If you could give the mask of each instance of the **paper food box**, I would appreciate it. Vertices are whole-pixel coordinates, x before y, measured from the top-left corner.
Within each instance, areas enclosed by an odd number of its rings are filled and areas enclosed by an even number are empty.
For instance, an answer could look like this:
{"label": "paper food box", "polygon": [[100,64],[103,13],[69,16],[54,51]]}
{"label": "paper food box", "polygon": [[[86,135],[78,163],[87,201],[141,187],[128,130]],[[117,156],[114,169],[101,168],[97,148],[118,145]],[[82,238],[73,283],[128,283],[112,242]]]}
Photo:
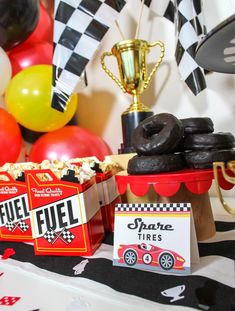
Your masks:
{"label": "paper food box", "polygon": [[86,158],[78,158],[70,160],[74,164],[81,165],[85,168],[88,166],[95,171],[96,175],[96,180],[100,205],[102,214],[103,222],[105,230],[113,232],[114,230],[114,219],[115,205],[121,202],[121,198],[118,191],[115,178],[115,174],[119,171],[119,166],[108,157],[106,157],[104,161],[100,161],[95,157],[90,157]]}
{"label": "paper food box", "polygon": [[7,163],[2,167],[0,169],[0,241],[8,241],[27,242],[32,241],[32,234],[30,218],[30,214],[27,195],[27,188],[24,177],[24,169],[29,168],[33,169],[34,164],[30,162],[26,163],[16,163],[18,164]]}
{"label": "paper food box", "polygon": [[101,243],[104,237],[104,230],[98,196],[97,188],[94,176],[90,175],[81,168],[70,165],[71,167],[64,168],[58,167],[58,169],[53,171],[47,168],[25,172],[28,192],[29,203],[34,241],[35,255],[52,255],[69,256],[92,255]]}

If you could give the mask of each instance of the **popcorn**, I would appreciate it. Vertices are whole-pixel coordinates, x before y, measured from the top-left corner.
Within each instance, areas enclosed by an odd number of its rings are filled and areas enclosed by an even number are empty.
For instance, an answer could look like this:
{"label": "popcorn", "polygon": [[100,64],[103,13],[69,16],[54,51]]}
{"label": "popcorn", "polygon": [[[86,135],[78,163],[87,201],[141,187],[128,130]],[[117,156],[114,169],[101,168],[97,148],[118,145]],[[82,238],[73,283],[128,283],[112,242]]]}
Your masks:
{"label": "popcorn", "polygon": [[100,161],[95,157],[80,158],[76,158],[69,160],[69,163],[79,163],[83,164],[85,163],[89,165],[89,167],[97,172],[101,173],[105,173],[112,170],[119,171],[120,169],[119,165],[113,161],[112,161],[110,157],[107,156],[104,161]]}
{"label": "popcorn", "polygon": [[[7,163],[0,167],[0,171],[7,171],[15,180],[20,177],[25,170],[42,170],[49,169],[55,174],[58,179],[63,179],[69,181],[69,178],[65,178],[71,176],[71,171],[74,171],[73,177],[76,178],[76,181],[81,184],[95,176],[95,171],[91,169],[88,163],[84,162],[81,167],[72,163],[55,160],[44,160],[39,164],[31,162],[19,163]],[[41,181],[50,181],[50,176],[44,173],[40,174],[39,172],[38,176]],[[8,181],[7,176],[0,176],[0,180]],[[75,180],[70,180],[75,181]]]}
{"label": "popcorn", "polygon": [[[38,165],[37,163],[31,162],[23,162],[21,163],[5,163],[1,168],[0,166],[0,171],[5,172],[3,171],[7,171],[15,180],[21,176],[24,172],[26,170],[33,169],[37,169]],[[4,180],[3,177],[4,176],[1,176],[1,180]],[[5,180],[7,180],[6,178]]]}

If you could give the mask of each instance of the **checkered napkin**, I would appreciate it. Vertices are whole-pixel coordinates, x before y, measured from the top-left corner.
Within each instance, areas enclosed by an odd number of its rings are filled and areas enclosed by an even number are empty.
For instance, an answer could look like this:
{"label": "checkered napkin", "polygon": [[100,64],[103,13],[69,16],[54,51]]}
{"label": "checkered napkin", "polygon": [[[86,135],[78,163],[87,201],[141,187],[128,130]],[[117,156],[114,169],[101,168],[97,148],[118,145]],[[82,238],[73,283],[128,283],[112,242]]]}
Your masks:
{"label": "checkered napkin", "polygon": [[192,92],[197,95],[206,88],[206,85],[203,70],[199,67],[195,61],[195,51],[198,43],[205,34],[205,29],[202,18],[202,9],[200,0],[151,0],[153,1],[147,0],[145,3],[155,12],[175,23],[176,35],[176,41],[175,58],[182,78],[186,83]]}
{"label": "checkered napkin", "polygon": [[125,0],[55,0],[54,37],[53,72],[52,103],[52,107],[62,112],[66,109],[66,102],[75,89],[78,84],[82,79],[85,67],[96,51],[102,39],[126,3]]}

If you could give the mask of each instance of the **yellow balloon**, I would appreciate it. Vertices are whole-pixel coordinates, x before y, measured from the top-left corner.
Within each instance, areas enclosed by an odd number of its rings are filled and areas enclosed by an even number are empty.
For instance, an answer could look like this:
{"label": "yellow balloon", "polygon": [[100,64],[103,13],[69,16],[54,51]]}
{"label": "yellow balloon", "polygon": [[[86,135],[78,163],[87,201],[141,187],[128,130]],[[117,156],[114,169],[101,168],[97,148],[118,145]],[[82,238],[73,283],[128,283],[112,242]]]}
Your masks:
{"label": "yellow balloon", "polygon": [[77,94],[72,95],[67,103],[67,108],[64,112],[60,112],[51,107],[51,97],[52,75],[52,66],[48,65],[36,65],[27,68],[19,72],[10,82],[5,94],[5,99],[8,110],[15,118],[18,123],[31,130],[39,132],[46,132],[53,131],[62,127],[68,123],[75,113],[77,106]]}

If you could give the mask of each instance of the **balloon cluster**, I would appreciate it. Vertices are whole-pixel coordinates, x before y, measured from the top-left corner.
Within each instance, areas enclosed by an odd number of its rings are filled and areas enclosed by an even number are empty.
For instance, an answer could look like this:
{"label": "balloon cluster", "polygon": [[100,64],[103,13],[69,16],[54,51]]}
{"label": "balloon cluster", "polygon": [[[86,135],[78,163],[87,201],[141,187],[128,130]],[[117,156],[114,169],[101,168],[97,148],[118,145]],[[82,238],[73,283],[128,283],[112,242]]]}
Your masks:
{"label": "balloon cluster", "polygon": [[[52,42],[53,32],[53,23],[51,15],[52,0],[17,0],[11,1],[7,0],[0,0],[0,96],[5,95],[6,110],[0,108],[0,136],[1,140],[0,151],[0,166],[6,162],[14,162],[18,159],[22,146],[22,129],[35,132],[38,139],[33,144],[29,157],[31,161],[41,161],[45,159],[53,159],[64,160],[68,158],[87,156],[96,156],[102,161],[104,156],[111,153],[110,149],[102,139],[89,131],[74,125],[68,126],[68,122],[74,117],[77,106],[77,94],[73,94],[68,101],[66,110],[63,114],[51,107],[52,66],[53,46]],[[46,5],[50,1],[50,12]]]}

